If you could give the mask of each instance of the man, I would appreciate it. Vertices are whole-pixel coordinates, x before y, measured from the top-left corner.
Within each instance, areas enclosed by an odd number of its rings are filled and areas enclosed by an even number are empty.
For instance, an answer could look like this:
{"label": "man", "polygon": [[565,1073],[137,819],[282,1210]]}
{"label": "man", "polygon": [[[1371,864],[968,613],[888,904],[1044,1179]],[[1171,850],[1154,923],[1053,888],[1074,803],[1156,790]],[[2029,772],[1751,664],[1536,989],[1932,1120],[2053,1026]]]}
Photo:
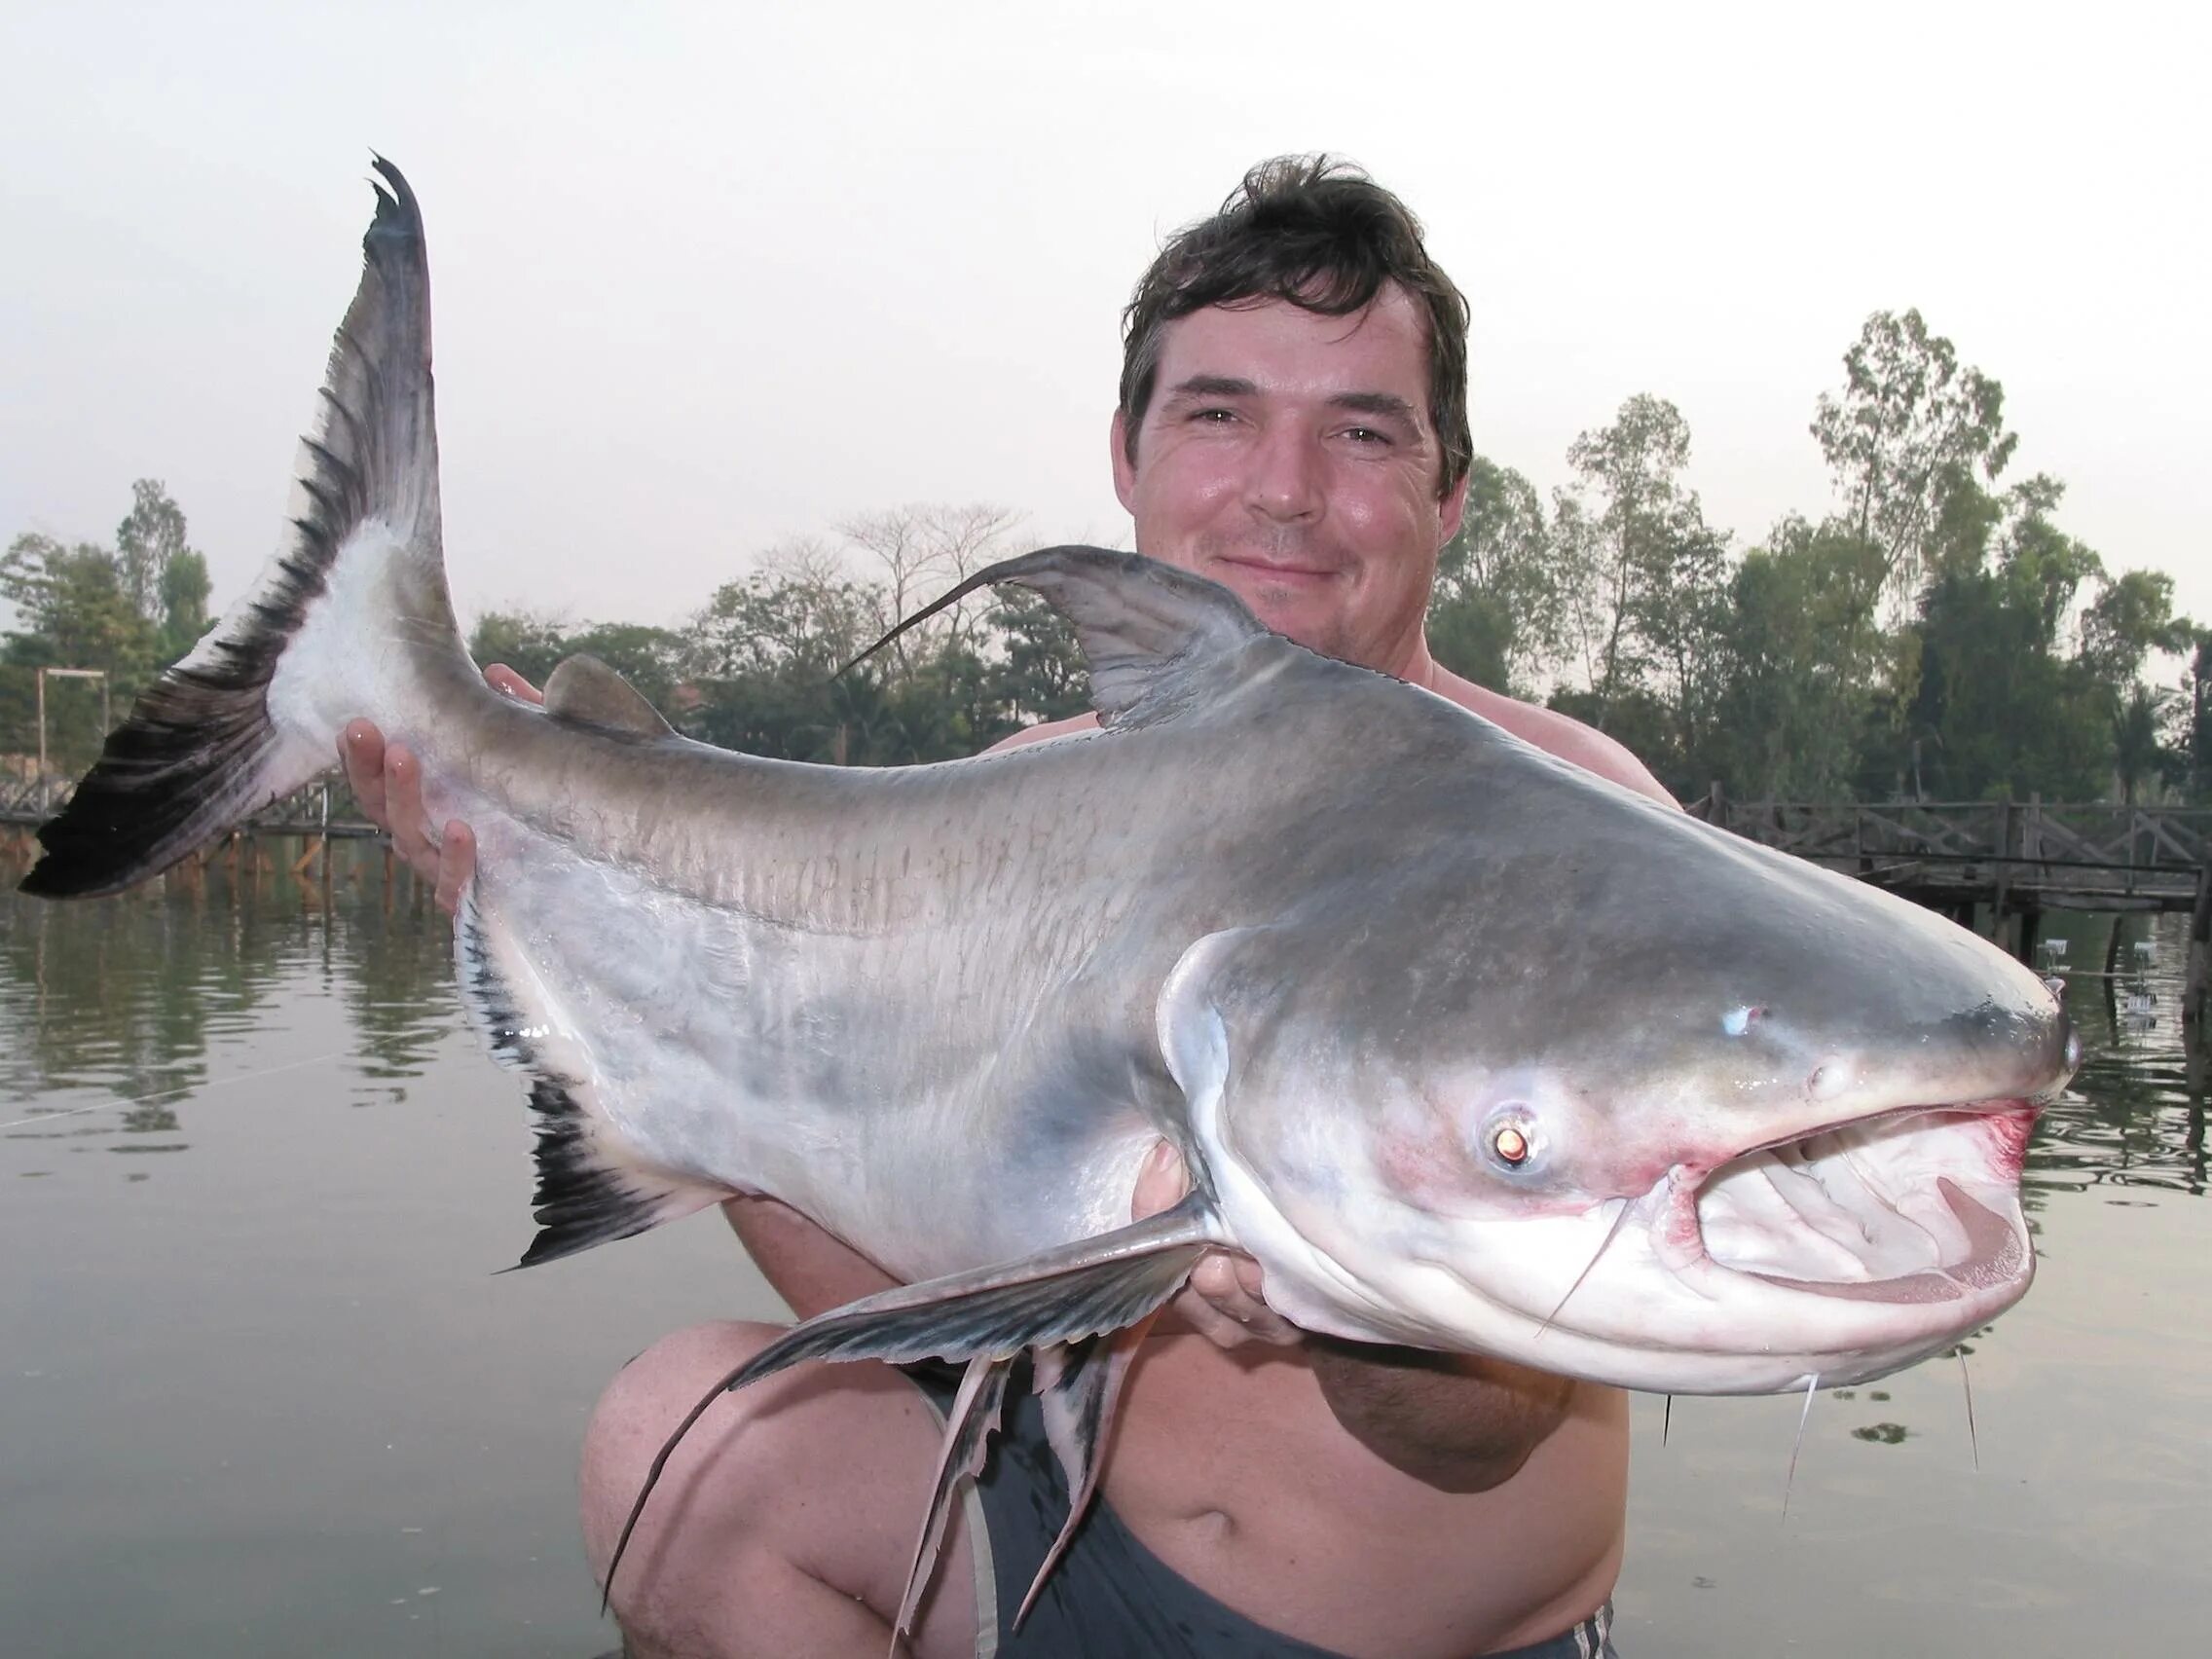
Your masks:
{"label": "man", "polygon": [[[1256,1263],[1222,1253],[1204,1264],[1132,1366],[1097,1505],[1022,1632],[1010,1629],[1024,1585],[1066,1512],[1032,1409],[1016,1407],[980,1493],[957,1517],[911,1646],[917,1655],[1171,1653],[1416,1659],[1598,1652],[1622,1548],[1628,1430],[1622,1394],[1493,1361],[1309,1339],[1268,1311]],[[1648,773],[1608,738],[1450,675],[1429,656],[1422,624],[1439,550],[1460,527],[1471,454],[1465,408],[1465,300],[1430,260],[1403,204],[1360,174],[1325,162],[1286,159],[1257,167],[1219,212],[1169,242],[1131,300],[1111,455],[1115,483],[1143,553],[1223,581],[1270,625],[1309,646],[1422,685],[1589,769],[1664,799]],[[613,1601],[634,1656],[870,1654],[885,1650],[940,1442],[943,1391],[876,1364],[791,1371],[717,1403],[675,1456],[627,1557]],[[728,1323],[678,1333],[639,1357],[609,1386],[587,1432],[581,1493],[587,1548],[601,1571],[650,1458],[677,1419],[714,1381],[779,1334],[773,1326]],[[767,1278],[802,1318],[887,1285],[882,1272],[793,1212],[763,1198],[725,1207]],[[355,790],[450,905],[473,860],[463,825],[428,843],[412,760],[358,723],[346,740]],[[1185,1179],[1163,1144],[1134,1193],[1134,1214],[1165,1208]],[[1088,717],[1011,739],[1033,742],[1091,722]],[[533,694],[497,669],[494,683]]]}

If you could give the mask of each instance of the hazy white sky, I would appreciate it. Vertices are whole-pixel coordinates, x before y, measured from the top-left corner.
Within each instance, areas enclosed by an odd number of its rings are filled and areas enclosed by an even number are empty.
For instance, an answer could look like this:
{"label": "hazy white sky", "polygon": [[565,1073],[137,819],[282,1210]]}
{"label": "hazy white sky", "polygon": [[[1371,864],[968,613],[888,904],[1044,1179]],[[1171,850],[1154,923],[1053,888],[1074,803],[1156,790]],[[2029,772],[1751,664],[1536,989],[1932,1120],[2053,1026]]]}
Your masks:
{"label": "hazy white sky", "polygon": [[2172,571],[2185,609],[2212,621],[2212,325],[2206,322],[2208,125],[2202,15],[2178,7],[1755,7],[1016,5],[45,5],[0,0],[0,541],[23,530],[107,540],[138,475],[168,482],[228,603],[274,545],[295,445],[356,270],[371,146],[402,166],[424,201],[433,262],[448,560],[464,609],[518,603],[584,618],[676,619],[767,545],[897,502],[993,500],[1020,510],[1036,539],[1124,537],[1105,461],[1122,302],[1163,233],[1211,208],[1259,157],[1323,148],[1352,156],[1409,201],[1473,304],[1476,445],[1549,489],[1572,438],[1646,389],[1682,407],[1709,516],[1751,543],[1786,509],[1823,510],[1828,486],[1806,424],[1868,311],[1913,305],[2005,387],[2022,472],[2051,470],[2070,486],[2062,522],[2120,568]]}

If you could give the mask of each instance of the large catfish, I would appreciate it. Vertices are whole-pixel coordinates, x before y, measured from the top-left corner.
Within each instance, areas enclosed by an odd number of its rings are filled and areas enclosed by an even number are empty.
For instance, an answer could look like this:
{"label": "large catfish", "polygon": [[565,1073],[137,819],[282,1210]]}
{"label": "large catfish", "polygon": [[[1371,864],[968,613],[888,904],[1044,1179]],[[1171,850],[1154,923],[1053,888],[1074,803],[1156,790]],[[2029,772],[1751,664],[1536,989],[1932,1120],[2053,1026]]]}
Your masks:
{"label": "large catfish", "polygon": [[[1559,761],[1432,694],[1272,636],[1225,589],[1135,556],[1065,546],[1008,561],[975,579],[1039,591],[1080,634],[1103,730],[953,763],[872,771],[783,763],[687,742],[606,667],[574,658],[553,674],[542,711],[492,693],[461,645],[443,571],[425,249],[415,197],[383,162],[362,280],[337,335],[286,547],[195,652],[149,690],[54,823],[24,891],[54,897],[109,894],[155,873],[331,767],[342,724],[365,714],[419,754],[430,818],[469,821],[481,847],[455,941],[463,995],[496,1057],[527,1073],[539,1121],[536,1263],[637,1232],[732,1194],[771,1195],[910,1284],[798,1326],[732,1382],[812,1356],[969,1361],[932,1513],[979,1456],[1014,1356],[1036,1350],[1053,1436],[1082,1506],[1133,1338],[1211,1245],[1258,1257],[1271,1305],[1316,1333],[1491,1354],[1613,1384],[1689,1392],[1765,1391],[1873,1378],[1950,1345],[2021,1296],[2034,1263],[2015,1185],[2037,1100],[2068,1076],[2077,1051],[2052,992],[1989,943],[1907,903],[1704,826]],[[1129,1224],[1138,1166],[1162,1136],[1181,1150],[1195,1185],[1176,1209]]]}

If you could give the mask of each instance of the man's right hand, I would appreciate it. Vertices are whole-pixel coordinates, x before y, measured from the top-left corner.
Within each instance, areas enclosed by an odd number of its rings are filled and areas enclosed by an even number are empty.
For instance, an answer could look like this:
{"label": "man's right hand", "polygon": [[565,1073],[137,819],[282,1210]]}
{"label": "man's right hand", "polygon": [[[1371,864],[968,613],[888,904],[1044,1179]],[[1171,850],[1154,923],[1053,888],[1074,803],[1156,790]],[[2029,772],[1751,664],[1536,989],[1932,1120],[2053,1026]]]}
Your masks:
{"label": "man's right hand", "polygon": [[[422,802],[420,761],[403,745],[387,745],[380,729],[366,719],[350,721],[340,736],[339,751],[350,791],[366,816],[390,834],[394,848],[419,876],[434,884],[437,906],[450,917],[455,913],[461,892],[474,868],[475,847],[470,828],[459,819],[449,821],[436,840],[431,839]],[[484,670],[486,681],[496,691],[525,703],[542,704],[542,694],[508,666],[494,663]]]}

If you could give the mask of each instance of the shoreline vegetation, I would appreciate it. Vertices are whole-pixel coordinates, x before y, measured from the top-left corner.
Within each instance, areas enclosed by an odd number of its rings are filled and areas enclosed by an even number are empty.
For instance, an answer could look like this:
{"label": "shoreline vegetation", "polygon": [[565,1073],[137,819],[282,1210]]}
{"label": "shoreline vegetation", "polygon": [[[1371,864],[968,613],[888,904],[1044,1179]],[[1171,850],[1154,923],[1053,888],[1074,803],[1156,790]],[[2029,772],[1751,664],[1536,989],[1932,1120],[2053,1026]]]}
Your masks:
{"label": "shoreline vegetation", "polygon": [[[2059,525],[2065,486],[2049,473],[2016,476],[2001,387],[1910,312],[1873,313],[1843,358],[1844,384],[1818,398],[1810,430],[1831,472],[1834,498],[1822,517],[1789,514],[1750,544],[1712,523],[1685,479],[1692,438],[1675,404],[1641,392],[1568,448],[1569,482],[1544,498],[1519,470],[1477,457],[1464,530],[1442,553],[1429,631],[1438,660],[1478,682],[1570,713],[1622,741],[1684,799],[1720,786],[1731,800],[2045,799],[2212,801],[2212,628],[2174,614],[2172,577],[2153,569],[2117,570]],[[538,684],[562,657],[584,650],[613,666],[688,736],[763,755],[849,764],[903,764],[969,755],[1023,725],[1086,708],[1087,680],[1071,629],[1031,596],[977,596],[839,677],[836,668],[961,576],[1037,540],[1002,506],[919,504],[867,513],[756,554],[679,627],[491,611],[476,619],[468,645],[479,662],[503,661]],[[0,767],[28,778],[39,755],[39,668],[92,670],[106,678],[45,680],[48,770],[73,774],[98,753],[103,693],[114,718],[210,623],[208,569],[162,482],[141,478],[110,545],[19,534],[0,558],[0,598],[14,607],[15,628],[0,637]]]}

